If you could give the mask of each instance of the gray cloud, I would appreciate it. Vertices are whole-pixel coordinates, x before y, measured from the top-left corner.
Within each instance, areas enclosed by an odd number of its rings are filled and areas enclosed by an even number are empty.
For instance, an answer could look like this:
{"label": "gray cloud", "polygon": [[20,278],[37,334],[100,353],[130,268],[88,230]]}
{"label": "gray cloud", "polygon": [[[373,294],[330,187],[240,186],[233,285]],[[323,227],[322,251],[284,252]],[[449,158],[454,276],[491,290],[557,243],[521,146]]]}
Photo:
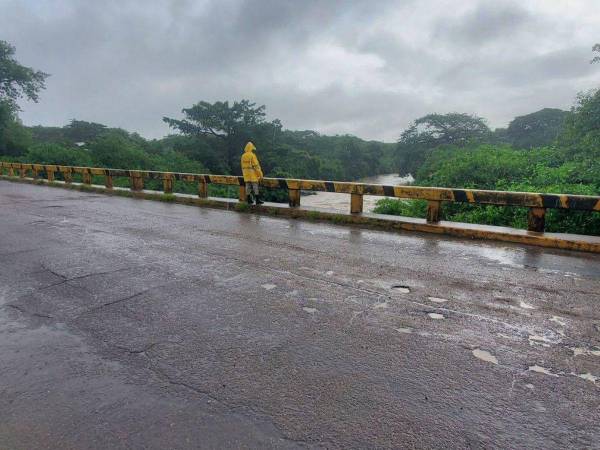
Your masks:
{"label": "gray cloud", "polygon": [[476,3],[474,8],[461,16],[448,18],[440,18],[434,30],[435,40],[450,41],[471,47],[478,47],[510,35],[514,39],[514,34],[530,31],[537,25],[537,17],[526,9],[521,3],[507,1],[495,2]]}
{"label": "gray cloud", "polygon": [[568,108],[577,92],[598,85],[598,66],[589,65],[591,45],[599,40],[600,13],[590,0],[575,0],[567,4],[537,0],[512,1],[430,0],[419,1],[295,0],[110,0],[89,2],[82,0],[0,0],[0,37],[16,45],[18,58],[24,63],[53,74],[39,104],[24,103],[22,117],[27,124],[62,125],[72,118],[96,121],[136,131],[148,137],[159,137],[169,132],[161,116],[178,116],[181,109],[198,101],[248,98],[266,106],[269,116],[280,118],[288,129],[314,129],[328,133],[351,133],[366,138],[394,140],[413,118],[431,112],[465,111],[485,116],[493,126],[503,126],[513,117],[547,106]]}

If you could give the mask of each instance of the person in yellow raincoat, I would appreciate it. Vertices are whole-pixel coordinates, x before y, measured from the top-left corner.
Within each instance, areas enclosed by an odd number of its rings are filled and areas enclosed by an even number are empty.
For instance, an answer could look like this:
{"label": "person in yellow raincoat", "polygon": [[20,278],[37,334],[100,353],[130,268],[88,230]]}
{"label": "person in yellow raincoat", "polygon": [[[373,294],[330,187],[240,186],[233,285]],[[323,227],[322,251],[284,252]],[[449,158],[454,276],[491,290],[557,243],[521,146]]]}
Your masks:
{"label": "person in yellow raincoat", "polygon": [[246,189],[247,199],[248,204],[252,204],[254,199],[257,205],[259,205],[264,203],[260,197],[259,190],[259,183],[264,176],[257,157],[255,153],[256,148],[252,142],[248,142],[245,146],[243,154],[241,158],[241,166]]}

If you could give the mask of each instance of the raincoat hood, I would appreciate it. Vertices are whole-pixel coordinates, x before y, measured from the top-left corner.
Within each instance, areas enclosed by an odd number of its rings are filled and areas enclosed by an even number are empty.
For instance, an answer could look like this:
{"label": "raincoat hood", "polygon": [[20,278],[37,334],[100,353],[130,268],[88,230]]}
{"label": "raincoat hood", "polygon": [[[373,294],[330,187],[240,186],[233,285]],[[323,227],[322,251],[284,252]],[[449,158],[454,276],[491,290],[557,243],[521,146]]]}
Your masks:
{"label": "raincoat hood", "polygon": [[253,152],[251,151],[256,150],[256,148],[252,142],[249,142],[245,145],[244,152]]}

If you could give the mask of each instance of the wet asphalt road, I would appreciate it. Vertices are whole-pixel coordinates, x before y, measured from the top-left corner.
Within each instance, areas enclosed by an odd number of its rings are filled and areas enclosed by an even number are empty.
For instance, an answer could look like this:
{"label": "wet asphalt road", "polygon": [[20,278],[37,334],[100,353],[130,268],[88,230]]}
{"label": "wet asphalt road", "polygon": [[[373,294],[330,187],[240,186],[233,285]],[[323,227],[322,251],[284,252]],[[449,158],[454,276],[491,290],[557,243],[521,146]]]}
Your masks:
{"label": "wet asphalt road", "polygon": [[0,181],[0,449],[165,448],[600,448],[600,377],[600,310],[600,255],[461,240],[414,234],[399,234],[122,198]]}

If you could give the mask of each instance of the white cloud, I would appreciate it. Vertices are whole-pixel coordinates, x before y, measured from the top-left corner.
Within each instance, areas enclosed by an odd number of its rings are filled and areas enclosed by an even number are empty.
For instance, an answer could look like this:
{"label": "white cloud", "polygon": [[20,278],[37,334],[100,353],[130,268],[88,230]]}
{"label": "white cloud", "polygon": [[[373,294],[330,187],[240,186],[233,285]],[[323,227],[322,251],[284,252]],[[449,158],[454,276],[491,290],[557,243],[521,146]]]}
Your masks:
{"label": "white cloud", "polygon": [[62,125],[72,118],[96,121],[137,131],[148,137],[158,137],[168,132],[162,116],[179,116],[181,109],[201,100],[249,99],[267,105],[268,116],[280,118],[288,129],[314,129],[329,133],[351,133],[366,138],[394,140],[410,121],[426,113],[456,111],[474,113],[486,117],[492,126],[503,126],[514,117],[545,107],[569,107],[577,92],[599,85],[599,66],[590,66],[591,46],[600,40],[600,11],[595,0],[550,1],[546,0],[426,0],[418,1],[306,0],[301,2],[281,0],[164,0],[154,1],[130,0],[86,2],[78,0],[0,0],[2,38],[16,45],[19,61],[52,74],[39,104],[24,103],[22,118],[29,124]]}

